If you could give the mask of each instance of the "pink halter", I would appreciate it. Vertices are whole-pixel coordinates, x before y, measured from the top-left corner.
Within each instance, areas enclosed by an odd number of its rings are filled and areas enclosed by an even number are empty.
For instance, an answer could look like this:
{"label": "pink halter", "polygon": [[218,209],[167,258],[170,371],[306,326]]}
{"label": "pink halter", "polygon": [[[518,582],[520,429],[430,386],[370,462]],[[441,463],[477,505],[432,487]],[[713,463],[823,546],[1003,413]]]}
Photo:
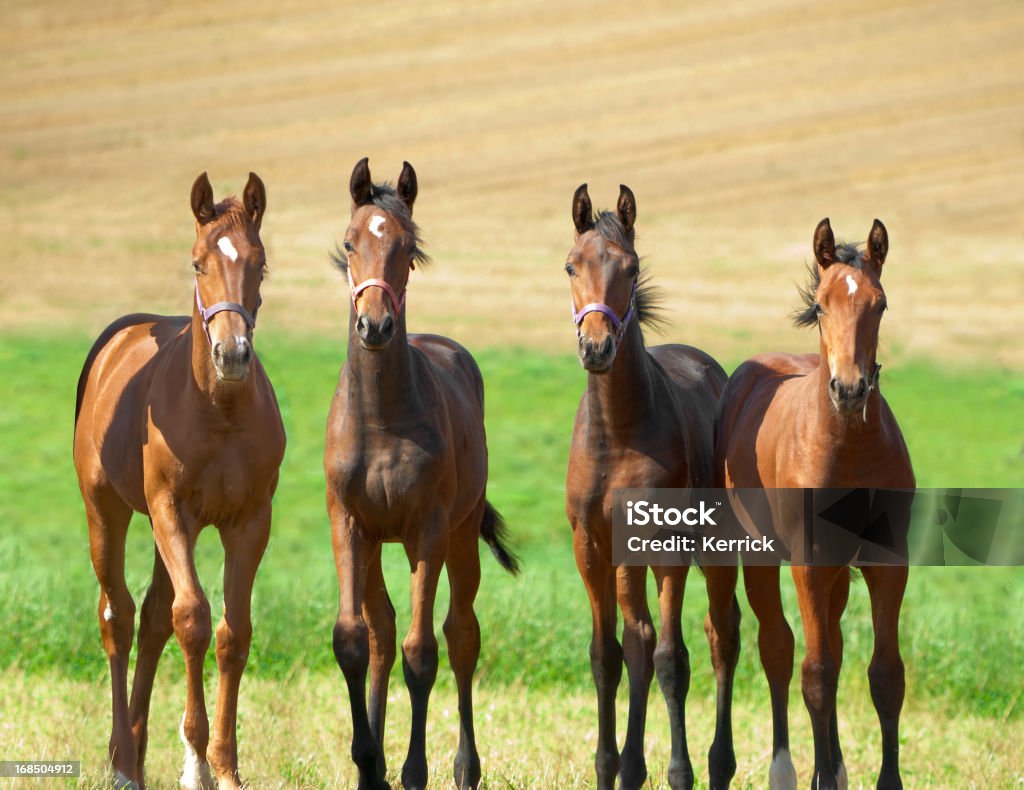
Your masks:
{"label": "pink halter", "polygon": [[580,336],[580,326],[585,316],[592,312],[598,312],[606,316],[611,322],[616,334],[616,342],[620,341],[629,322],[633,316],[637,283],[634,281],[627,312],[621,319],[609,305],[602,303],[589,303],[577,312],[571,296],[570,302],[573,320],[577,328],[577,335]]}
{"label": "pink halter", "polygon": [[209,323],[216,314],[227,311],[238,313],[243,319],[250,330],[254,329],[259,308],[262,303],[262,297],[258,296],[257,303],[252,313],[239,303],[226,301],[218,302],[208,307],[204,306],[199,290],[198,280],[196,280],[195,287],[196,304],[201,318],[204,331],[208,340],[213,345],[209,330]]}
{"label": "pink halter", "polygon": [[401,311],[404,305],[406,296],[406,289],[404,289],[400,295],[396,293],[392,286],[383,279],[370,278],[364,281],[358,286],[352,285],[350,280],[350,285],[352,302],[354,306],[359,295],[364,291],[370,287],[378,287],[383,289],[387,294],[391,301],[395,314],[396,318]]}

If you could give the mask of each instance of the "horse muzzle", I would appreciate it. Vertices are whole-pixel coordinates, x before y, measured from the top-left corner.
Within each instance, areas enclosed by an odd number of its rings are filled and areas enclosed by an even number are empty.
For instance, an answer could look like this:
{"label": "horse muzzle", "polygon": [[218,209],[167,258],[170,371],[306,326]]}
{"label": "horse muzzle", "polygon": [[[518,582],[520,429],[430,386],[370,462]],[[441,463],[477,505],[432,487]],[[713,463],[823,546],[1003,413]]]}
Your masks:
{"label": "horse muzzle", "polygon": [[253,355],[252,346],[248,338],[243,336],[230,336],[222,341],[218,341],[212,345],[212,356],[218,379],[227,382],[242,382],[246,380]]}
{"label": "horse muzzle", "polygon": [[602,341],[595,341],[585,335],[581,335],[579,339],[579,358],[583,368],[592,373],[605,373],[612,367],[616,352],[616,344],[614,336],[609,332]]}
{"label": "horse muzzle", "polygon": [[870,391],[866,377],[861,376],[854,382],[845,382],[837,377],[830,378],[829,387],[829,394],[832,401],[839,412],[848,415],[862,411]]}
{"label": "horse muzzle", "polygon": [[374,321],[364,314],[357,317],[356,324],[356,332],[363,348],[373,351],[382,350],[388,346],[395,334],[395,323],[393,318],[390,314],[386,314],[378,321]]}

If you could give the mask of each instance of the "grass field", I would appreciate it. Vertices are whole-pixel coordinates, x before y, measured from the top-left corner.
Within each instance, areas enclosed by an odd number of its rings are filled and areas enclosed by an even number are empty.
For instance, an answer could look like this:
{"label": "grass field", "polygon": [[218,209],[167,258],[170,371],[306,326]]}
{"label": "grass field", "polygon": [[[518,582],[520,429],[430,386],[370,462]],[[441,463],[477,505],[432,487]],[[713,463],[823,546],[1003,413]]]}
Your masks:
{"label": "grass field", "polygon": [[[488,387],[488,426],[492,468],[489,495],[508,520],[526,566],[522,579],[507,577],[487,555],[478,609],[485,641],[477,681],[486,774],[492,787],[583,786],[589,778],[596,720],[588,665],[589,611],[573,562],[564,508],[564,471],[571,420],[585,376],[569,356],[486,350],[478,354]],[[109,684],[95,617],[96,585],[70,455],[75,379],[90,339],[82,338],[0,338],[3,446],[22,449],[0,458],[0,520],[11,526],[0,541],[0,621],[6,625],[0,646],[1,692],[10,702],[0,734],[0,754],[81,755],[94,779],[104,754]],[[244,765],[257,786],[335,786],[352,781],[346,746],[347,702],[329,645],[337,593],[323,502],[323,417],[343,353],[342,343],[266,337],[257,343],[279,394],[290,442],[275,507],[274,533],[254,593],[255,636],[243,692],[242,735]],[[910,786],[1005,786],[1014,782],[1024,761],[1024,634],[1018,614],[1024,609],[1024,576],[1019,569],[918,569],[913,571],[902,625],[909,686],[904,750]],[[1020,446],[1001,426],[1024,422],[1020,377],[998,370],[962,372],[920,364],[887,370],[882,384],[908,435],[921,485],[1021,485]],[[841,717],[851,774],[866,783],[877,767],[875,722],[864,675],[871,642],[866,590],[857,588],[844,621],[848,661],[841,694]],[[748,786],[760,786],[769,759],[770,731],[766,692],[756,657],[754,622],[747,609],[736,695],[740,775]],[[689,728],[693,758],[701,764],[713,724],[713,684],[702,631],[704,597],[694,580],[683,622],[693,664]],[[183,670],[173,639],[161,670],[151,749],[154,779],[167,783],[176,776]],[[447,776],[454,739],[453,682],[442,670],[431,715],[430,748],[436,776]],[[134,596],[141,602],[151,569],[152,541],[146,521],[137,518],[129,535],[128,580]],[[221,549],[212,529],[199,540],[199,567],[215,612],[221,603]],[[389,743],[392,767],[400,767],[408,705],[399,669],[393,679]],[[386,569],[401,628],[408,623],[408,569],[398,547],[388,547]],[[651,729],[652,777],[660,783],[667,754],[667,725],[659,696],[653,697]],[[807,777],[810,736],[796,682],[791,706],[798,768]],[[784,585],[791,622],[798,623],[791,585]],[[553,727],[567,735],[549,743],[535,735]],[[957,729],[955,746],[944,745],[946,727]],[[447,594],[442,580],[437,622],[442,619]]]}

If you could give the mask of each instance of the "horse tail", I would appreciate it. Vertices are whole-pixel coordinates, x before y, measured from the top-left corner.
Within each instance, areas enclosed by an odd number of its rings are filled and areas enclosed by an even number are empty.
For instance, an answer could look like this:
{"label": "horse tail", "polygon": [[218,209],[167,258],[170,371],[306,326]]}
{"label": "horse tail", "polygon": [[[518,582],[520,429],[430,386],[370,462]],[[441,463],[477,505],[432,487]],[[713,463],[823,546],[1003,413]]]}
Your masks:
{"label": "horse tail", "polygon": [[507,571],[516,577],[520,571],[519,559],[508,548],[506,544],[508,534],[506,525],[502,517],[489,501],[485,501],[485,506],[480,531],[480,536],[488,545],[499,564]]}

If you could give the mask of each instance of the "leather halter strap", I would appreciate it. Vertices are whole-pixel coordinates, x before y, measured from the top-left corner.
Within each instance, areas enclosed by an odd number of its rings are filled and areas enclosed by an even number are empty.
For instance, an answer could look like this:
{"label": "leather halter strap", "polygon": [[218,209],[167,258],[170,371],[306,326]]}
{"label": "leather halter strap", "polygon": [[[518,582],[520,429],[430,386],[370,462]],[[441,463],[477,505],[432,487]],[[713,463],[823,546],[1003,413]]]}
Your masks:
{"label": "leather halter strap", "polygon": [[256,306],[252,313],[239,303],[227,301],[218,302],[208,307],[204,306],[199,289],[198,280],[196,280],[195,289],[196,304],[202,321],[204,331],[208,340],[213,345],[209,330],[209,323],[215,315],[221,312],[234,312],[241,315],[250,330],[254,329],[259,308],[262,303],[262,296],[258,297]]}
{"label": "leather halter strap", "polygon": [[616,334],[616,342],[620,341],[627,325],[634,315],[635,309],[635,300],[637,285],[636,281],[634,281],[629,302],[629,306],[625,315],[621,319],[611,307],[606,304],[597,302],[588,304],[577,311],[571,297],[570,302],[573,320],[577,328],[577,333],[579,336],[581,323],[586,315],[593,312],[598,312],[606,316],[611,322]]}
{"label": "leather halter strap", "polygon": [[406,296],[406,288],[398,295],[392,286],[383,279],[372,278],[363,281],[359,286],[351,285],[351,297],[354,306],[358,297],[362,292],[371,287],[378,287],[384,290],[390,299],[396,316],[400,313],[405,302]]}

